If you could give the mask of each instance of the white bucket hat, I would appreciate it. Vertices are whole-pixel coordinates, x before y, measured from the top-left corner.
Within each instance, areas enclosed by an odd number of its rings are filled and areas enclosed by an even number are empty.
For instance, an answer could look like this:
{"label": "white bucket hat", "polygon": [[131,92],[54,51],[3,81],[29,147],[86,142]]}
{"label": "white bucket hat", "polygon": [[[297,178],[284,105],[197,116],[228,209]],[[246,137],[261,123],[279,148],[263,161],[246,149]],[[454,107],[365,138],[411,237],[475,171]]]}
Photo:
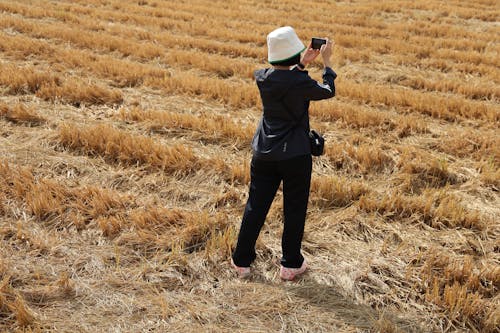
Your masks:
{"label": "white bucket hat", "polygon": [[268,34],[267,38],[268,54],[268,60],[271,64],[287,60],[295,56],[300,53],[306,48],[295,32],[293,28],[289,26],[285,26],[277,29]]}

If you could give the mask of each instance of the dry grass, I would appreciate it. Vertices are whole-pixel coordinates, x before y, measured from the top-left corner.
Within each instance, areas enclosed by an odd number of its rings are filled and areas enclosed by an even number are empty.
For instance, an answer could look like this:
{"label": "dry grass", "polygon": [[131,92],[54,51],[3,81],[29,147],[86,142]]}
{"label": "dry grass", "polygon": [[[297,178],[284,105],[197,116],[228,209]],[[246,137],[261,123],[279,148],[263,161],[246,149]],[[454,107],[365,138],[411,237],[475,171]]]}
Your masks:
{"label": "dry grass", "polygon": [[40,89],[42,85],[49,84],[60,85],[61,81],[60,77],[46,72],[36,71],[33,67],[19,68],[16,66],[1,65],[0,84],[7,87],[7,93],[12,94],[19,94],[34,93]]}
{"label": "dry grass", "polygon": [[195,134],[194,139],[200,138],[209,143],[223,143],[231,145],[235,145],[240,148],[248,146],[254,131],[254,128],[237,123],[228,117],[218,116],[201,116],[190,114],[182,114],[175,112],[146,110],[142,110],[136,107],[129,110],[120,109],[120,117],[125,120],[141,122],[146,122],[149,129],[156,132],[175,131],[186,129],[200,133],[199,137]]}
{"label": "dry grass", "polygon": [[27,305],[26,302],[19,292],[14,289],[11,284],[11,277],[7,275],[3,275],[0,281],[0,322],[10,326],[14,326],[14,323],[21,327],[25,327],[35,323],[35,317],[31,310]]}
{"label": "dry grass", "polygon": [[[383,89],[375,86],[350,82],[343,82],[346,91],[339,91],[342,95],[357,99],[374,104],[383,103],[389,106],[397,105],[415,111],[452,121],[457,119],[457,115],[467,118],[477,118],[494,121],[498,120],[499,114],[495,108],[486,104],[471,102],[463,98],[454,97],[450,98],[443,98],[425,95],[417,91],[388,88]],[[222,99],[229,104],[247,106],[253,104],[258,101],[253,89],[245,85],[237,89],[231,89],[220,81],[215,80],[207,83],[201,82],[193,76],[186,80],[182,77],[173,77],[169,78],[164,75],[161,84],[154,80],[153,86],[160,86],[168,91],[179,90],[189,93],[202,94],[215,99]],[[207,65],[208,60],[193,56],[188,64],[209,70],[221,71],[220,67]],[[85,46],[94,46],[100,38],[89,38]],[[72,32],[73,40],[85,43],[85,39],[79,38],[80,34]],[[243,91],[238,95],[229,95],[226,93],[235,91]],[[240,69],[248,75],[251,67],[246,69]],[[107,46],[110,52],[118,47]],[[116,44],[130,46],[122,41]],[[142,50],[142,47],[138,46],[134,50]],[[55,30],[54,34],[58,34],[60,30]],[[36,29],[33,25],[30,31]],[[212,62],[219,62],[215,58]],[[228,76],[228,73],[220,75]],[[443,108],[438,105],[443,105]]]}
{"label": "dry grass", "polygon": [[[66,9],[80,16],[67,13],[51,12],[51,15],[65,21],[69,20],[82,25],[89,25],[88,20],[80,18],[87,16],[94,20],[111,18],[116,22],[137,24],[155,29],[159,28],[180,33],[190,31],[195,37],[217,37],[224,40],[236,41],[240,43],[253,43],[262,44],[260,36],[270,29],[269,21],[264,21],[253,31],[243,30],[250,22],[241,17],[239,11],[232,9],[213,8],[204,4],[189,4],[189,7],[181,4],[145,6],[122,4],[124,10],[133,15],[126,15],[116,10],[117,3],[109,3],[107,7],[102,7],[97,10],[76,4],[66,6]],[[397,22],[385,23],[384,27],[390,26],[394,29],[385,29],[381,33],[379,21],[355,17],[337,19],[331,29],[339,34],[339,44],[347,48],[357,45],[383,53],[390,52],[401,54],[412,53],[418,53],[424,56],[443,57],[456,60],[466,60],[476,62],[480,59],[487,62],[494,62],[494,58],[471,52],[461,54],[436,52],[431,49],[433,39],[436,35],[440,37],[457,36],[466,39],[467,47],[451,38],[445,42],[445,46],[454,50],[465,50],[484,51],[487,45],[483,35],[472,32],[457,31],[453,25],[432,26],[404,24]],[[221,22],[211,18],[208,24],[214,25],[209,31],[206,27],[207,20],[198,20],[192,11],[205,12],[209,18],[223,15],[227,18],[239,19],[232,22],[232,30],[220,29]],[[9,11],[21,13],[30,17],[42,17],[47,13],[29,8],[11,5],[7,7]],[[417,35],[419,44],[427,46],[424,52],[416,46],[403,39],[402,31],[411,31]],[[302,23],[305,33],[309,34],[319,27],[315,21]],[[399,43],[389,43],[382,38],[400,38]],[[312,14],[322,12],[325,8],[311,8]],[[357,38],[353,44],[352,32],[354,26]],[[279,20],[280,16],[273,13],[269,19]],[[255,8],[243,5],[247,11],[254,12]],[[298,23],[298,18],[290,18],[293,25]],[[185,39],[179,39],[181,45],[187,47]],[[144,33],[139,36],[148,38],[153,35]],[[245,44],[237,46],[241,48]]]}
{"label": "dry grass", "polygon": [[495,164],[491,163],[485,163],[480,167],[481,171],[480,178],[486,185],[490,185],[498,191],[500,187],[500,168],[498,168]]}
{"label": "dry grass", "polygon": [[[37,332],[51,330],[73,332],[107,331],[328,332],[497,332],[500,324],[498,230],[500,176],[498,131],[499,109],[498,9],[494,0],[455,3],[432,0],[417,2],[309,2],[305,21],[302,0],[266,3],[266,16],[261,15],[262,7],[252,2],[165,1],[77,0],[69,2],[0,2],[0,123],[0,229],[0,331]],[[281,189],[259,239],[252,277],[246,281],[235,280],[228,259],[234,245],[248,189],[251,135],[261,110],[260,99],[251,71],[266,66],[265,35],[278,25],[293,25],[303,41],[320,34],[335,38],[334,68],[338,74],[336,99],[311,103],[311,125],[327,137],[326,155],[315,159],[303,251],[312,269],[295,284],[282,283],[277,277],[282,226]],[[309,67],[311,77],[321,79],[321,66],[318,62]]]}
{"label": "dry grass", "polygon": [[380,172],[386,169],[390,169],[394,166],[394,161],[389,155],[385,153],[380,142],[374,143],[358,143],[356,137],[353,137],[351,143],[344,143],[340,144],[336,142],[329,143],[326,145],[325,154],[328,157],[332,164],[339,168],[349,170],[359,171],[363,173]]}
{"label": "dry grass", "polygon": [[399,170],[399,177],[396,178],[396,183],[404,191],[410,193],[419,193],[428,188],[438,188],[463,181],[456,174],[449,170],[448,162],[445,160],[440,160],[429,154],[416,150],[412,150],[404,149],[396,166]]}
{"label": "dry grass", "polygon": [[36,288],[26,289],[22,290],[23,297],[29,302],[34,304],[47,303],[55,302],[59,300],[72,299],[76,294],[74,286],[74,281],[71,280],[67,273],[62,273],[57,280],[53,282],[48,285]]}
{"label": "dry grass", "polygon": [[429,190],[418,196],[408,196],[400,193],[386,194],[378,198],[371,196],[361,196],[359,200],[359,207],[366,212],[375,212],[381,214],[385,219],[395,221],[402,219],[408,219],[417,223],[424,223],[434,228],[441,229],[462,227],[482,230],[490,223],[487,217],[482,216],[479,212],[467,209],[458,198],[445,192],[434,192]]}
{"label": "dry grass", "polygon": [[452,321],[458,324],[466,322],[471,326],[477,327],[480,331],[489,332],[494,332],[498,329],[499,319],[498,308],[486,300],[495,295],[495,289],[499,282],[500,267],[496,264],[476,262],[469,256],[459,259],[455,259],[435,249],[431,249],[426,254],[424,262],[421,268],[422,286],[426,299],[446,310]]}
{"label": "dry grass", "polygon": [[62,124],[59,128],[56,140],[64,147],[85,155],[94,156],[102,156],[111,163],[122,163],[128,165],[144,165],[153,169],[157,169],[175,176],[180,176],[195,172],[200,169],[223,174],[228,181],[232,182],[245,183],[249,182],[248,164],[227,164],[223,158],[218,157],[207,159],[199,157],[190,149],[180,144],[170,147],[157,143],[154,139],[149,137],[129,134],[124,131],[105,125],[98,125],[93,127],[81,128],[71,124]]}
{"label": "dry grass", "polygon": [[425,134],[430,132],[428,126],[427,121],[418,116],[409,115],[405,117],[399,117],[396,121],[397,124],[396,129],[397,137],[402,138],[417,134]]}
{"label": "dry grass", "polygon": [[168,147],[158,144],[151,138],[140,136],[134,136],[106,125],[98,125],[94,127],[86,128],[79,128],[74,125],[68,124],[64,124],[60,126],[57,139],[63,146],[82,153],[90,155],[101,155],[113,162],[119,162],[131,165],[140,164],[145,164],[165,171],[171,173],[182,173],[191,172],[195,170],[199,167],[199,163],[192,151],[181,145],[177,145],[172,147]]}
{"label": "dry grass", "polygon": [[[189,253],[203,250],[209,241],[210,249],[225,255],[229,255],[234,238],[234,227],[228,224],[227,217],[222,214],[214,215],[207,212],[193,212],[155,207],[137,208],[137,199],[111,190],[95,187],[67,187],[49,179],[36,179],[29,170],[23,169],[16,171],[7,164],[3,162],[0,166],[0,183],[3,195],[25,203],[28,212],[40,221],[44,221],[58,228],[73,227],[80,229],[97,227],[105,237],[112,239],[117,238],[117,244],[124,243],[142,251],[143,255],[155,253],[160,250],[169,251],[176,249]],[[72,292],[67,277],[58,284],[66,293]],[[18,237],[25,238],[25,234],[18,230]]]}
{"label": "dry grass", "polygon": [[[422,93],[418,91],[396,88],[384,88],[368,84],[361,84],[347,80],[341,85],[345,91],[338,91],[342,95],[375,105],[382,103],[388,106],[396,106],[413,111],[452,121],[457,120],[459,116],[466,118],[481,119],[492,121],[498,120],[499,112],[493,106],[457,97],[446,98]],[[210,79],[200,80],[194,75],[172,76],[166,73],[156,75],[150,80],[145,80],[147,84],[156,87],[160,87],[168,92],[179,91],[192,94],[199,94],[237,106],[248,106],[258,104],[258,97],[254,87],[247,84],[242,84],[238,87],[234,87],[234,82],[230,84],[222,80]],[[116,73],[118,77],[129,76],[131,68],[124,71],[113,69],[123,73]],[[125,82],[119,84],[134,85],[139,84],[136,78],[131,82],[128,77]],[[199,60],[198,64],[202,66],[206,61]],[[106,58],[105,63],[116,62]],[[135,67],[132,65],[127,63],[127,67]],[[134,72],[141,71],[138,67]]]}
{"label": "dry grass", "polygon": [[[52,64],[60,63],[75,68],[82,68],[99,77],[113,80],[114,84],[119,87],[132,87],[140,85],[148,78],[162,78],[168,75],[164,70],[130,61],[123,60],[119,60],[111,56],[97,56],[89,51],[62,48],[49,44],[51,43],[20,36],[8,36],[4,34],[0,34],[0,49],[6,50],[7,53],[21,60],[31,54],[48,61]],[[92,66],[87,65],[92,62]]]}
{"label": "dry grass", "polygon": [[389,82],[395,83],[419,90],[432,91],[437,91],[445,93],[453,93],[462,95],[470,99],[477,100],[500,100],[500,90],[484,82],[479,84],[471,85],[465,84],[459,81],[446,79],[445,75],[441,76],[440,79],[429,79],[422,76],[414,77],[410,77],[403,75],[396,76],[389,76],[385,79]]}
{"label": "dry grass", "polygon": [[44,85],[35,93],[39,97],[51,101],[60,101],[68,103],[78,107],[82,105],[100,105],[104,104],[113,105],[120,104],[124,101],[121,92],[108,89],[108,88],[93,84],[87,84],[80,82],[72,82],[70,83],[66,82],[60,86],[54,84],[48,85]]}
{"label": "dry grass", "polygon": [[443,97],[424,93],[417,91],[407,89],[383,87],[371,84],[348,82],[342,82],[341,88],[339,88],[338,94],[346,96],[374,105],[398,106],[399,107],[438,118],[453,121],[458,120],[460,116],[469,119],[483,119],[487,121],[497,122],[500,118],[500,113],[495,106],[475,101],[470,101],[462,97]]}
{"label": "dry grass", "polygon": [[[10,167],[7,163],[3,162],[0,165],[1,174],[0,179],[1,190],[4,196],[24,203],[28,212],[40,220],[50,222],[61,223],[81,228],[97,217],[112,215],[128,206],[128,201],[126,196],[118,196],[115,192],[92,186],[73,189],[67,187],[49,179],[41,179],[37,180],[31,171],[27,169],[19,169]],[[78,216],[78,220],[73,219],[76,213]]]}
{"label": "dry grass", "polygon": [[327,177],[313,178],[311,184],[311,191],[313,194],[312,202],[322,208],[331,208],[346,207],[359,199],[363,195],[369,192],[368,188],[360,182],[356,182],[338,177],[332,176]]}
{"label": "dry grass", "polygon": [[33,108],[29,108],[22,104],[17,104],[10,108],[7,104],[0,103],[0,116],[11,122],[18,124],[23,124],[32,126],[36,126],[45,123],[46,119],[38,114]]}
{"label": "dry grass", "polygon": [[[221,215],[211,216],[205,212],[190,212],[177,210],[157,209],[151,207],[147,209],[135,211],[131,213],[130,217],[135,229],[133,235],[125,233],[117,240],[118,244],[122,243],[127,245],[134,244],[136,248],[142,248],[151,253],[157,252],[158,250],[175,252],[176,248],[189,253],[203,251],[207,246],[207,244],[211,242],[208,253],[215,254],[213,251],[220,252],[224,257],[230,254],[232,244],[234,241],[234,231],[231,232],[232,226],[229,225],[225,216]],[[227,239],[228,235],[232,236]]]}
{"label": "dry grass", "polygon": [[[107,9],[101,7],[97,10],[75,4],[66,6],[66,10],[73,12],[78,15],[68,13],[50,12],[52,16],[64,21],[69,21],[93,28],[89,21],[107,19],[111,18],[117,22],[128,24],[132,23],[152,29],[160,28],[181,33],[190,32],[198,38],[180,38],[175,35],[167,34],[168,38],[162,42],[166,44],[177,44],[189,49],[194,47],[201,48],[206,52],[218,51],[243,56],[251,55],[262,57],[261,53],[256,54],[255,49],[245,48],[245,44],[233,45],[225,43],[215,43],[207,39],[200,43],[199,39],[206,36],[245,43],[249,42],[261,44],[260,36],[271,28],[267,22],[262,22],[253,33],[244,28],[249,24],[239,16],[239,12],[232,9],[215,9],[205,5],[199,6],[190,3],[189,9],[183,6],[182,13],[178,13],[179,5],[163,7],[156,4],[154,9],[149,6],[122,5],[124,10],[137,15],[126,15],[116,10],[117,4],[109,4]],[[446,25],[439,27],[418,26],[396,22],[383,25],[392,27],[381,32],[380,23],[375,20],[368,20],[355,17],[341,19],[335,22],[331,31],[339,34],[338,39],[339,45],[348,48],[358,45],[363,47],[363,51],[368,47],[377,52],[385,53],[390,52],[400,54],[421,54],[425,57],[431,56],[436,58],[443,57],[448,60],[472,61],[476,64],[479,58],[482,62],[494,63],[495,57],[476,53],[472,57],[470,52],[460,53],[457,57],[457,52],[437,52],[433,50],[433,38],[439,37],[457,36],[464,38],[467,45],[472,45],[465,50],[485,51],[487,44],[484,38],[484,34],[457,32],[453,25]],[[207,21],[203,20],[198,21],[191,11],[197,9],[210,16],[223,15],[234,18],[238,17],[239,24],[234,24],[230,30],[219,28],[220,20],[211,20],[209,24],[213,24],[213,29],[206,30]],[[47,12],[27,7],[10,5],[5,8],[12,12],[17,12],[30,17],[45,17]],[[401,32],[409,30],[421,36],[418,41],[422,46],[411,44]],[[445,45],[455,51],[464,49],[464,41],[457,42],[450,38]],[[317,23],[302,23],[304,27],[304,33],[310,34],[317,30]],[[136,36],[141,39],[158,40],[158,34],[139,32]],[[399,39],[400,43],[386,42],[387,37]],[[356,52],[343,52],[355,57],[361,51]],[[352,33],[353,26],[358,27],[356,33]],[[248,12],[253,12],[255,8],[247,7]],[[297,19],[291,18],[292,23],[297,24]],[[99,30],[105,30],[102,23]],[[318,13],[325,8],[317,8]],[[227,46],[231,46],[232,50],[226,50]],[[273,16],[279,21],[279,15]],[[454,61],[448,61],[452,66]],[[82,15],[89,18],[82,19]],[[423,45],[425,50],[422,54]]]}
{"label": "dry grass", "polygon": [[389,118],[386,114],[358,106],[356,107],[346,103],[336,101],[333,103],[329,103],[321,102],[315,105],[312,105],[311,115],[325,121],[331,121],[342,120],[345,125],[353,128],[380,127],[386,129],[392,129],[395,125],[393,120]]}
{"label": "dry grass", "polygon": [[462,158],[469,157],[479,161],[487,161],[492,162],[495,166],[500,166],[500,137],[494,132],[480,132],[468,129],[470,130],[459,131],[452,133],[436,144],[436,148],[446,153]]}
{"label": "dry grass", "polygon": [[82,83],[81,79],[72,78],[63,80],[60,75],[35,70],[33,67],[1,66],[0,77],[0,85],[7,86],[7,93],[12,94],[35,94],[42,99],[54,102],[59,101],[78,106],[82,104],[107,104],[112,105],[122,103],[123,99],[121,92],[104,87],[99,85]]}

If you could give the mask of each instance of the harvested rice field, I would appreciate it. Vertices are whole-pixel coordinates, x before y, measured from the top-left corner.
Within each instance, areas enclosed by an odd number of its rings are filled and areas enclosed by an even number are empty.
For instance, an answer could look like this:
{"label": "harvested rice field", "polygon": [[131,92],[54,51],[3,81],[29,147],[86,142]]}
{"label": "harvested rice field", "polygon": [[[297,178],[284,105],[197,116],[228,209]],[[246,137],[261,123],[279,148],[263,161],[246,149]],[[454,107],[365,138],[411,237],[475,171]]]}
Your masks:
{"label": "harvested rice field", "polygon": [[[0,332],[500,332],[500,5],[497,0],[350,1],[160,0],[39,0],[0,1]],[[276,197],[257,244],[257,258],[250,279],[238,280],[229,263],[247,196],[251,153],[250,142],[261,113],[261,102],[252,72],[267,65],[266,35],[279,26],[291,25],[306,44],[313,35],[334,38],[333,69],[338,73],[336,98],[311,104],[311,125],[326,137],[326,154],[315,159],[303,249],[311,270],[294,282],[281,281],[278,274],[281,253],[282,191]],[[321,64],[318,60],[308,68],[313,79],[321,80]]]}

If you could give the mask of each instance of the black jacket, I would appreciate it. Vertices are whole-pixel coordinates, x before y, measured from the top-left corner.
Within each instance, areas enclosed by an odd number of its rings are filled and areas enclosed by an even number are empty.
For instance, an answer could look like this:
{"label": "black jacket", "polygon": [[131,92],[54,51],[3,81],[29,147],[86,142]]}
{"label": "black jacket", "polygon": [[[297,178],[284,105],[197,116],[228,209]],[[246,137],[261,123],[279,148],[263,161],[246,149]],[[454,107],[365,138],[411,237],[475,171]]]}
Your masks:
{"label": "black jacket", "polygon": [[[309,117],[308,110],[310,101],[330,98],[336,95],[334,81],[337,75],[331,68],[327,67],[323,73],[323,84],[312,79],[307,72],[295,68],[291,70],[278,70],[271,68],[256,70],[254,74],[262,99],[263,109],[263,116],[258,126],[252,142],[252,146],[255,158],[266,160],[283,160],[311,153],[308,135],[309,131]],[[296,119],[300,121],[298,125]]]}

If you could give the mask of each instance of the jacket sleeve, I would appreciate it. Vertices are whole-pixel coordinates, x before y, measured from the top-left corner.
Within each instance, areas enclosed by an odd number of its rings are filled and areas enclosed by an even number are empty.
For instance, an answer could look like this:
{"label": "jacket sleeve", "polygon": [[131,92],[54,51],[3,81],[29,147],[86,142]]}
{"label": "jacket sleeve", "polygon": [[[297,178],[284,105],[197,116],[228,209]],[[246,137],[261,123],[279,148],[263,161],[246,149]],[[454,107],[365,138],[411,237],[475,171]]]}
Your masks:
{"label": "jacket sleeve", "polygon": [[330,67],[326,67],[323,72],[323,85],[319,82],[314,80],[309,76],[301,83],[299,88],[302,93],[307,100],[320,100],[330,98],[335,96],[335,86],[334,81],[337,75]]}

